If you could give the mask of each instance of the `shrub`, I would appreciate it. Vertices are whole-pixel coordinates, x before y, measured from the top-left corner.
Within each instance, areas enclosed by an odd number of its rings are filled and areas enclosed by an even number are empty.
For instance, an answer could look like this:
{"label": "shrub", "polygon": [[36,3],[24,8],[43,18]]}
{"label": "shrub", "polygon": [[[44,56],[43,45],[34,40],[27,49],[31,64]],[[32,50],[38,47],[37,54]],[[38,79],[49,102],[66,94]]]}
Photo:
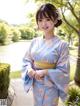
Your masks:
{"label": "shrub", "polygon": [[21,38],[23,39],[27,39],[28,40],[33,38],[35,34],[35,31],[31,28],[21,28],[23,29],[19,29],[21,33]]}
{"label": "shrub", "polygon": [[6,63],[0,63],[0,99],[4,99],[7,98],[8,94],[9,83],[10,81],[9,75],[10,71],[10,65]]}
{"label": "shrub", "polygon": [[78,41],[74,41],[74,46],[78,46],[79,44],[79,42]]}
{"label": "shrub", "polygon": [[67,100],[65,104],[67,105],[65,106],[80,106],[80,89],[75,87],[76,88],[72,87],[71,87],[68,92],[68,96]]}
{"label": "shrub", "polygon": [[14,30],[13,33],[12,41],[15,42],[19,41],[20,37],[21,39],[21,35],[20,31],[16,30]]}
{"label": "shrub", "polygon": [[7,37],[7,33],[5,28],[2,26],[0,26],[0,44],[4,45]]}

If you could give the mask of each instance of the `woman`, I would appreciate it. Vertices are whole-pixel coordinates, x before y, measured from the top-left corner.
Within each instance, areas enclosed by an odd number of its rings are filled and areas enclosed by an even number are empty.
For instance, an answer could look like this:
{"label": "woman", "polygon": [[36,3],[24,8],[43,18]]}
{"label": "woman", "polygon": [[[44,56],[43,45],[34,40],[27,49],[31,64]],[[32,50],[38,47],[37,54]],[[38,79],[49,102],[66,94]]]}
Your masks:
{"label": "woman", "polygon": [[32,40],[31,44],[28,51],[25,55],[23,61],[24,65],[23,66],[23,75],[25,90],[28,92],[32,85],[33,89],[34,105],[35,106],[57,106],[58,104],[59,97],[61,98],[63,102],[64,102],[67,96],[67,93],[69,81],[69,53],[68,44],[60,39],[57,35],[54,34],[55,27],[57,27],[61,25],[62,24],[62,20],[60,19],[58,11],[55,6],[49,3],[42,5],[39,9],[36,14],[36,20],[39,30],[43,31],[44,35],[42,37],[38,37]]}

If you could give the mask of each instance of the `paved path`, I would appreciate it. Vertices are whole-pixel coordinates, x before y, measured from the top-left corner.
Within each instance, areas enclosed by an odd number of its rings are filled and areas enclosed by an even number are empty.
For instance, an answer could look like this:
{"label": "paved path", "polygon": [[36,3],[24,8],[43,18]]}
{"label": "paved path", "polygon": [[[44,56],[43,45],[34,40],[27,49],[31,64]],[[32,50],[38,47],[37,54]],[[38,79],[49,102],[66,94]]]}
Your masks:
{"label": "paved path", "polygon": [[20,79],[14,79],[16,80],[11,80],[11,85],[15,92],[14,100],[12,106],[33,106],[33,96],[31,91],[28,93],[25,92],[23,86],[22,80]]}
{"label": "paved path", "polygon": [[[20,79],[15,79],[13,80],[12,78],[11,83],[11,85],[15,92],[14,100],[12,104],[12,106],[33,106],[33,98],[32,91],[31,91],[28,93],[25,92],[23,86],[22,80]],[[60,101],[58,106],[63,106]]]}

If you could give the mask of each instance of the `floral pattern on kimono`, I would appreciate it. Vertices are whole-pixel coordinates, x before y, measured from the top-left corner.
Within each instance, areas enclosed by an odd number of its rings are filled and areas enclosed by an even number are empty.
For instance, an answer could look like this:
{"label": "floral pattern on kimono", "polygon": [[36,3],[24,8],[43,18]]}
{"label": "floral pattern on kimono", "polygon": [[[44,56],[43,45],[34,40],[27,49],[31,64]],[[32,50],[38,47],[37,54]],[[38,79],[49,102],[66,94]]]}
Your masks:
{"label": "floral pattern on kimono", "polygon": [[[24,57],[23,60],[24,66],[23,64],[22,76],[24,83],[25,90],[28,92],[32,85],[33,89],[34,101],[34,106],[57,106],[58,101],[59,97],[60,97],[64,102],[67,96],[68,85],[70,80],[70,75],[69,77],[70,72],[69,56],[69,51],[68,44],[60,39],[59,37],[55,36],[52,39],[46,40],[41,37],[36,38],[32,41],[28,51],[27,52]],[[46,76],[41,80],[40,81],[33,78],[31,79],[28,74],[27,71],[29,68],[33,68],[34,70],[38,70],[36,66],[34,66],[34,61],[46,62],[51,63],[51,64],[56,63],[56,68],[54,68],[48,69],[48,75]]]}

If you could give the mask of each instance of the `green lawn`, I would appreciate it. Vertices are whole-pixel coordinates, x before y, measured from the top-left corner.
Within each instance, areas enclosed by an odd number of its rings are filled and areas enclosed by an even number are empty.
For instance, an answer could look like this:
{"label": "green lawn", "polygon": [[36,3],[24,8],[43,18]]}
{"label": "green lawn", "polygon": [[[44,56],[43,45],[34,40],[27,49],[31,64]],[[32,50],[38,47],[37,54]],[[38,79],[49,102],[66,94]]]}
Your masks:
{"label": "green lawn", "polygon": [[[71,63],[70,66],[70,79],[73,80],[74,79],[74,75],[76,70],[76,64],[74,63],[75,64]],[[70,47],[70,55],[74,56],[76,59],[78,51],[76,47]]]}
{"label": "green lawn", "polygon": [[69,51],[70,49],[69,53],[70,51],[70,55],[75,56],[77,56],[78,51],[77,48],[72,47],[74,48],[72,48],[70,47]]}
{"label": "green lawn", "polygon": [[75,64],[71,64],[70,67],[70,80],[72,81],[74,78],[76,67],[76,65]]}
{"label": "green lawn", "polygon": [[20,78],[21,76],[21,71],[17,71],[13,72],[10,72],[10,78]]}

